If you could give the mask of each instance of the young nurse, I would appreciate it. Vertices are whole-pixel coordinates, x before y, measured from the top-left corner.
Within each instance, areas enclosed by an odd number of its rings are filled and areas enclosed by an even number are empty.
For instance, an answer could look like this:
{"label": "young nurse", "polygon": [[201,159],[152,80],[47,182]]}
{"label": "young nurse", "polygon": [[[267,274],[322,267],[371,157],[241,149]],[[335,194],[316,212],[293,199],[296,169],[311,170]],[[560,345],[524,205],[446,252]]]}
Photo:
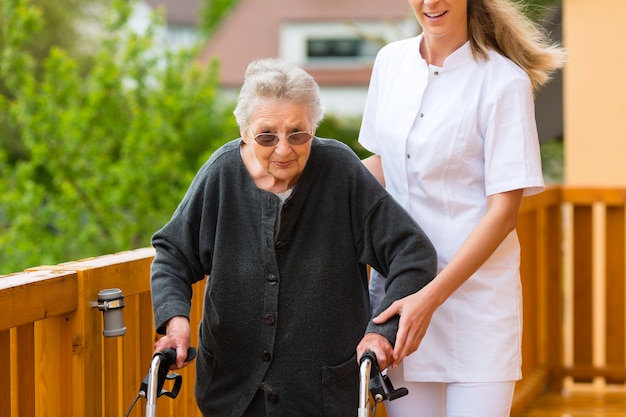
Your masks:
{"label": "young nurse", "polygon": [[[362,145],[375,154],[363,162],[403,207],[421,224],[438,252],[438,276],[421,291],[396,302],[373,321],[380,323],[399,313],[401,318],[394,356],[414,352],[402,361],[394,361],[388,372],[395,386],[407,386],[410,395],[386,404],[389,417],[508,417],[516,381],[521,378],[522,299],[519,273],[520,249],[515,230],[521,198],[544,190],[532,94],[563,64],[564,50],[551,43],[539,27],[527,19],[518,6],[510,0],[408,0],[423,31],[416,37],[392,43],[380,50],[374,66],[359,139]],[[371,279],[374,301],[385,280],[374,272]],[[359,345],[361,353],[367,346]]]}

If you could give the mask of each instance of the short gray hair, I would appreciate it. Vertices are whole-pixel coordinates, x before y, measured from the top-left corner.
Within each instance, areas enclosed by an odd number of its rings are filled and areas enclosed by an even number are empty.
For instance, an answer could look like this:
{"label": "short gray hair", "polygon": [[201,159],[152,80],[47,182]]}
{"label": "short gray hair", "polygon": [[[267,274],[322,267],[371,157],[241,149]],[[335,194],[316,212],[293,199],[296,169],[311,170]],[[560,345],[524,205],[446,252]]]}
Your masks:
{"label": "short gray hair", "polygon": [[311,75],[299,67],[285,61],[275,58],[268,58],[253,61],[248,65],[243,83],[234,113],[238,126],[245,130],[249,127],[252,115],[259,99],[264,98],[273,98],[309,106],[309,114],[314,127],[318,126],[324,115],[324,109],[321,102],[319,87]]}

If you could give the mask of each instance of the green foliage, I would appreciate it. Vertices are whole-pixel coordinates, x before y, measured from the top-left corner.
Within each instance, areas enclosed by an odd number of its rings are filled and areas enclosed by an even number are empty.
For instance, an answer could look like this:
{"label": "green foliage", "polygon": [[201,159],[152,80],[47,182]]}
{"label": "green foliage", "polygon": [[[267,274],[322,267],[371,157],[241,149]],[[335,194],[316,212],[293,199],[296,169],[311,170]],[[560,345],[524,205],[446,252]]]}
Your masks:
{"label": "green foliage", "polygon": [[540,22],[549,16],[550,12],[557,6],[561,3],[561,0],[516,0],[522,4],[525,12],[530,18],[536,22]]}
{"label": "green foliage", "polygon": [[0,250],[0,274],[18,271],[31,266],[65,261],[147,246],[152,233],[167,221],[186,190],[192,177],[208,155],[226,140],[237,136],[232,117],[216,105],[216,68],[198,68],[190,52],[159,52],[155,47],[152,32],[140,35],[126,29],[125,23],[130,11],[126,1],[118,0],[106,24],[106,31],[94,65],[86,75],[81,74],[78,62],[61,49],[54,47],[44,61],[41,77],[37,77],[25,50],[25,42],[38,17],[37,11],[24,0],[5,0],[0,23],[3,42],[0,52],[0,78],[3,82],[4,95],[0,95],[0,115],[6,128],[21,138],[27,157],[14,160],[0,154]]}
{"label": "green foliage", "polygon": [[316,136],[336,139],[344,143],[353,149],[358,156],[362,159],[371,155],[358,141],[358,136],[361,123],[361,117],[338,117],[334,115],[327,114],[316,131]]}
{"label": "green foliage", "polygon": [[201,14],[199,26],[203,33],[208,36],[213,33],[221,22],[237,4],[240,0],[205,0],[201,9]]}

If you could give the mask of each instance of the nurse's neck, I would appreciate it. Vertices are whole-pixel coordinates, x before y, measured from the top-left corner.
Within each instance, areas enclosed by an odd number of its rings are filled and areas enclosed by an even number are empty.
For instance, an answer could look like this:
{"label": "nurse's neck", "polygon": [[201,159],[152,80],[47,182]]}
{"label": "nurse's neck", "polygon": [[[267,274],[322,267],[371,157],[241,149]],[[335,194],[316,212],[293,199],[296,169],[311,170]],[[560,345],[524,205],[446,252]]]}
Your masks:
{"label": "nurse's neck", "polygon": [[468,38],[464,36],[452,38],[448,36],[429,36],[426,32],[420,46],[420,53],[422,57],[429,65],[433,65],[439,67],[443,67],[446,58],[467,42]]}

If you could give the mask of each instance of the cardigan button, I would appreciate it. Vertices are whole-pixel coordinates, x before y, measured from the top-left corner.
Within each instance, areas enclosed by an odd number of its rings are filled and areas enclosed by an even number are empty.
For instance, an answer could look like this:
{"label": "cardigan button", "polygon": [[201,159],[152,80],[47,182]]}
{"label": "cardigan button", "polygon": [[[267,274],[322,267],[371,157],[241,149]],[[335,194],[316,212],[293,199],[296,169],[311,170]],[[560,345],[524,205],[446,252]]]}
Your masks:
{"label": "cardigan button", "polygon": [[267,351],[263,351],[262,356],[262,360],[265,362],[269,362],[271,359],[271,353]]}
{"label": "cardigan button", "polygon": [[266,277],[266,281],[272,284],[276,284],[278,281],[278,276],[274,274],[268,274]]}
{"label": "cardigan button", "polygon": [[278,249],[282,249],[286,248],[287,244],[287,242],[283,241],[277,241],[275,244],[275,248]]}

